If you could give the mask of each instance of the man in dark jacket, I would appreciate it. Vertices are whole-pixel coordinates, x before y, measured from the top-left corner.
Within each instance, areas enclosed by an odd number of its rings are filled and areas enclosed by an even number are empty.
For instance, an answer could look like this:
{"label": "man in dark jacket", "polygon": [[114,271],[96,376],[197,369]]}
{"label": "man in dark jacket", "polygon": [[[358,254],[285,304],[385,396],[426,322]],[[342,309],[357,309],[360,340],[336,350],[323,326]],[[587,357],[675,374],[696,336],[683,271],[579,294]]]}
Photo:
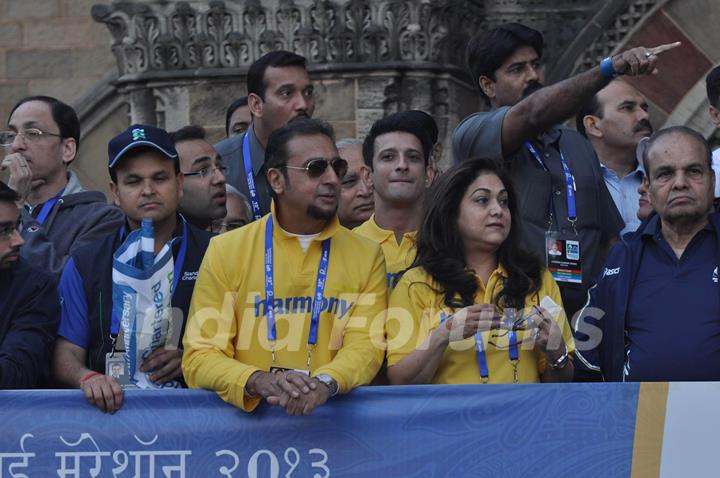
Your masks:
{"label": "man in dark jacket", "polygon": [[25,389],[36,388],[47,379],[51,354],[57,328],[59,313],[59,302],[54,282],[49,275],[31,267],[27,262],[19,260],[20,248],[25,243],[19,233],[19,211],[16,202],[20,199],[18,194],[0,181],[0,389]]}
{"label": "man in dark jacket", "polygon": [[699,133],[683,126],[658,131],[649,141],[643,155],[645,175],[644,184],[648,187],[650,202],[657,213],[646,220],[633,235],[627,235],[611,249],[600,280],[590,291],[589,300],[574,327],[578,359],[587,367],[602,374],[605,381],[685,381],[720,380],[720,293],[717,268],[720,264],[720,215],[712,212],[715,179],[711,164],[711,152],[708,144]]}
{"label": "man in dark jacket", "polygon": [[[149,379],[159,385],[182,379],[180,341],[198,270],[212,234],[195,227],[176,212],[183,192],[183,177],[179,169],[178,155],[167,131],[150,126],[134,125],[111,140],[108,148],[112,192],[116,203],[126,215],[126,225],[120,230],[114,231],[74,252],[66,265],[60,280],[59,291],[62,301],[58,343],[55,351],[53,373],[58,382],[68,387],[81,388],[90,403],[107,412],[113,412],[121,407],[123,396],[121,387],[106,369],[106,355],[114,351],[114,343],[123,344],[110,324],[120,320],[113,313],[113,254],[127,238],[127,232],[138,228],[145,217],[153,220],[155,235],[155,255],[168,243],[172,246],[174,264],[172,296],[173,321],[177,310],[182,313],[180,335],[153,351],[142,363],[140,371],[151,372]],[[113,352],[113,357],[122,355]]]}
{"label": "man in dark jacket", "polygon": [[0,132],[0,144],[6,147],[8,152],[0,165],[0,169],[9,170],[10,174],[8,185],[20,195],[24,206],[21,210],[22,234],[25,243],[21,255],[37,267],[47,270],[53,275],[59,275],[67,258],[73,251],[111,231],[118,231],[123,222],[123,215],[118,209],[108,204],[104,195],[98,191],[86,191],[80,184],[76,175],[68,168],[76,156],[80,140],[80,124],[74,109],[54,98],[42,96],[35,96],[21,99],[12,110],[8,122],[8,131]]}

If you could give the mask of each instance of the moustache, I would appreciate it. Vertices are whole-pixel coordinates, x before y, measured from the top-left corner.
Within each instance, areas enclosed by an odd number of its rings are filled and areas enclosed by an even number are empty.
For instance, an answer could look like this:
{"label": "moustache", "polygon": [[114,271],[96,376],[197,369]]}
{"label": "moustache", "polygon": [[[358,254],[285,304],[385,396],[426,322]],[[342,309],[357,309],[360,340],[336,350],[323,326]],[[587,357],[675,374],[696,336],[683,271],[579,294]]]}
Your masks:
{"label": "moustache", "polygon": [[646,119],[639,121],[632,131],[636,133],[644,130],[648,130],[651,135],[654,132],[653,128],[649,120]]}
{"label": "moustache", "polygon": [[544,85],[539,82],[536,81],[531,83],[527,86],[523,92],[523,98],[525,98],[544,87]]}
{"label": "moustache", "polygon": [[308,113],[303,111],[296,114],[298,115],[294,117],[287,122],[290,123],[291,123],[297,120],[302,119],[308,119],[311,117],[307,114]]}

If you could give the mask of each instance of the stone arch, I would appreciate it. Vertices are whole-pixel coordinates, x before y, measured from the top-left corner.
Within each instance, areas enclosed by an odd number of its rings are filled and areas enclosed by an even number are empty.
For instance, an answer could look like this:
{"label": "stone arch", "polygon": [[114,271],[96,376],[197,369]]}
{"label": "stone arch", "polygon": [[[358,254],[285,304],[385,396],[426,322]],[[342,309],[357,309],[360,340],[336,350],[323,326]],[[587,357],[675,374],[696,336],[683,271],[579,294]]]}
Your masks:
{"label": "stone arch", "polygon": [[[683,42],[682,46],[663,55],[659,64],[660,72],[657,76],[628,80],[647,97],[651,104],[651,119],[656,127],[684,125],[697,130],[716,143],[720,140],[719,132],[710,121],[708,114],[708,103],[705,90],[705,77],[712,67],[720,63],[720,31],[717,27],[718,10],[717,3],[712,0],[634,0],[618,11],[610,23],[593,19],[578,36],[584,36],[585,31],[599,31],[595,39],[576,59],[571,73],[582,71],[595,65],[604,57],[638,45],[650,46],[679,40]],[[604,18],[601,10],[596,17]]]}

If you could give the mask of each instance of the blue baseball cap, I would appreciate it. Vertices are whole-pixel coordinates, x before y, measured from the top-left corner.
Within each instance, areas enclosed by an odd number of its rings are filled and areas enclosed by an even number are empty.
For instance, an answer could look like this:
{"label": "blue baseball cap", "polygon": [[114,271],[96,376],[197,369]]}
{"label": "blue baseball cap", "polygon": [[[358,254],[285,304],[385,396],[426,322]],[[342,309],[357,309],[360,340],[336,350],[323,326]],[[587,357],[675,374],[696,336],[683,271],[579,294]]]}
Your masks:
{"label": "blue baseball cap", "polygon": [[178,155],[175,149],[174,144],[169,134],[166,130],[156,127],[148,125],[135,124],[110,140],[108,147],[108,153],[109,159],[108,168],[111,169],[115,167],[120,159],[130,151],[135,148],[144,146],[153,148],[159,151],[170,159],[177,160]]}

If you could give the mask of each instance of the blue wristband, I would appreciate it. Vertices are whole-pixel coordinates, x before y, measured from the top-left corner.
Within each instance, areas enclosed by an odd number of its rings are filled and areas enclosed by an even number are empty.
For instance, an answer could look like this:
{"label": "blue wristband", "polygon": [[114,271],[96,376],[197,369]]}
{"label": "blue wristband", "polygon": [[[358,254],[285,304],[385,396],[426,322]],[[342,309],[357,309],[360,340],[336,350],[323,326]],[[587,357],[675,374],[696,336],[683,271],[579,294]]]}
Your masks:
{"label": "blue wristband", "polygon": [[618,76],[613,66],[612,57],[607,57],[601,61],[600,66],[600,72],[605,78],[612,79],[616,78]]}

